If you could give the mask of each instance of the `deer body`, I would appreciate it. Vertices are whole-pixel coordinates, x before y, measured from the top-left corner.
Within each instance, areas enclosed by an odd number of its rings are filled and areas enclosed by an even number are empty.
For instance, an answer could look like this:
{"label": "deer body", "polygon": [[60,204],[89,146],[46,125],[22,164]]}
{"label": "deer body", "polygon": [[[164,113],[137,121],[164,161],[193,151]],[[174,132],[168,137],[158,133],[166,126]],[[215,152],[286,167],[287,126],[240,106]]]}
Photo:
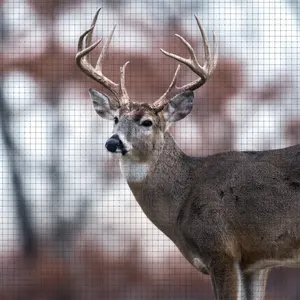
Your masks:
{"label": "deer body", "polygon": [[[300,262],[300,146],[296,146],[285,149],[259,152],[229,152],[201,158],[190,157],[181,152],[168,132],[165,138],[166,142],[156,158],[149,161],[148,174],[140,181],[127,181],[136,199],[149,219],[176,244],[179,249],[189,262],[200,271],[207,274],[216,266],[221,267],[226,264],[229,277],[230,264],[237,264],[242,279],[262,272],[267,273],[269,268],[282,266],[297,267]],[[251,298],[246,299],[262,299],[264,291],[260,291],[259,298],[257,293]],[[260,284],[265,285],[265,277],[260,275]],[[165,173],[171,166],[173,174]],[[255,290],[259,289],[257,281],[254,286]],[[121,158],[122,165],[128,158]],[[222,299],[240,299],[234,298],[218,297]],[[134,173],[136,168],[131,168]],[[237,272],[235,267],[232,272]],[[246,285],[240,282],[240,286]]]}
{"label": "deer body", "polygon": [[[243,271],[250,272],[274,266],[296,266],[300,261],[300,146],[296,146],[285,149],[259,152],[229,152],[201,158],[190,157],[181,152],[169,134],[167,134],[167,146],[163,148],[155,164],[148,167],[149,173],[142,181],[127,181],[136,199],[149,219],[172,240],[189,259],[192,264],[195,255],[199,256],[209,271],[211,261],[218,259],[211,254],[227,256],[239,262]],[[173,172],[169,176],[165,173],[171,164]]]}
{"label": "deer body", "polygon": [[[88,53],[96,47],[100,41],[90,45],[99,10],[90,29],[80,37],[76,59],[77,63],[84,72],[110,90],[116,99],[90,88],[90,93],[96,112],[102,117],[114,121],[113,134],[106,143],[107,150],[120,156],[121,169],[135,198],[148,218],[165,234],[172,240],[186,258],[196,269],[211,276],[215,297],[219,300],[263,299],[268,272],[269,268],[281,266],[297,266],[300,262],[300,146],[277,150],[257,152],[229,152],[206,157],[189,157],[181,151],[168,131],[169,126],[183,118],[191,112],[194,98],[193,91],[203,85],[215,68],[217,59],[215,46],[213,57],[203,29],[196,18],[204,42],[205,62],[204,66],[200,65],[190,44],[180,36],[176,36],[183,42],[192,58],[186,59],[162,50],[164,54],[186,65],[200,77],[196,80],[179,88],[175,86],[179,66],[167,91],[151,105],[131,101],[125,88],[125,69],[128,63],[121,68],[120,84],[116,84],[102,74],[102,61],[112,37],[113,31],[104,46],[94,69],[90,63]],[[174,88],[177,92],[174,97],[169,96]]]}

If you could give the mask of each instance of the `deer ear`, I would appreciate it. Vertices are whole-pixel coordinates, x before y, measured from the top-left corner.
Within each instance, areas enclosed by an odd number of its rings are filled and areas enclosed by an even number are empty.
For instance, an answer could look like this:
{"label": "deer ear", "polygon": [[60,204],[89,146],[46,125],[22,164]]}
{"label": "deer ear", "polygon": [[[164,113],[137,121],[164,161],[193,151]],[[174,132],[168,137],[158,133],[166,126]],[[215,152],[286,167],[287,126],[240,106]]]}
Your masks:
{"label": "deer ear", "polygon": [[90,88],[89,90],[90,96],[93,102],[94,108],[98,115],[102,117],[103,118],[111,120],[114,118],[115,114],[116,108],[111,101],[108,96],[95,90],[95,89]]}
{"label": "deer ear", "polygon": [[165,107],[163,111],[164,117],[167,122],[176,122],[182,119],[188,115],[191,111],[193,107],[194,93],[191,91],[186,91],[182,93],[173,97],[170,101]]}

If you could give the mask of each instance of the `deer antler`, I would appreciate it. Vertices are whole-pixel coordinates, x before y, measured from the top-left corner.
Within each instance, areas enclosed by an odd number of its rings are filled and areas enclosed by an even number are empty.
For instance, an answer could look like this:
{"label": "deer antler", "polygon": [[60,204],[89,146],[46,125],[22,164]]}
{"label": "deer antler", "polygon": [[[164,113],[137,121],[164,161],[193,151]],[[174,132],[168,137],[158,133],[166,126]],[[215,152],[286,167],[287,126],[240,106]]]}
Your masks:
{"label": "deer antler", "polygon": [[181,41],[186,47],[190,55],[189,59],[184,58],[172,53],[170,53],[160,48],[160,50],[163,54],[176,60],[186,65],[195,73],[200,77],[194,81],[177,88],[176,84],[177,76],[180,69],[180,65],[178,65],[170,85],[164,94],[156,101],[152,104],[153,110],[159,111],[163,109],[166,104],[170,101],[171,97],[171,93],[175,88],[175,95],[188,90],[193,91],[202,86],[211,75],[216,67],[218,59],[217,47],[216,43],[215,34],[213,34],[213,57],[212,57],[209,43],[207,37],[203,28],[197,16],[195,15],[196,20],[201,33],[204,45],[205,61],[203,67],[199,63],[194,50],[190,44],[181,36],[177,34],[175,36],[181,40]]}
{"label": "deer antler", "polygon": [[[119,102],[119,106],[129,104],[129,97],[125,87],[125,69],[129,62],[128,60],[120,69],[120,84],[115,83],[105,76],[103,75],[102,68],[102,63],[106,52],[109,46],[113,36],[115,29],[115,25],[103,47],[98,59],[95,67],[93,67],[90,61],[90,54],[93,49],[103,40],[101,39],[92,44],[91,45],[93,31],[101,8],[96,12],[90,28],[81,35],[78,42],[78,51],[76,55],[76,63],[83,72],[90,77],[101,84],[114,94]],[[85,46],[82,45],[85,43]]]}

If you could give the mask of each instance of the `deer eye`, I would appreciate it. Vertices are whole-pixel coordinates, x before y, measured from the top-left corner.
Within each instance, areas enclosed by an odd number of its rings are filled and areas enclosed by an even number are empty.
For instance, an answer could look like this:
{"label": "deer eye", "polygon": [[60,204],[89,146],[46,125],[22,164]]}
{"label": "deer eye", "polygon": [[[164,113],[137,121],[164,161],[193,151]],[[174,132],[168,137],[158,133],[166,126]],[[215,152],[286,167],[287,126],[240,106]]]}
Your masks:
{"label": "deer eye", "polygon": [[117,124],[119,121],[118,117],[114,117],[113,119],[115,124]]}
{"label": "deer eye", "polygon": [[151,125],[153,124],[151,120],[146,120],[142,122],[141,125],[147,127],[153,126]]}

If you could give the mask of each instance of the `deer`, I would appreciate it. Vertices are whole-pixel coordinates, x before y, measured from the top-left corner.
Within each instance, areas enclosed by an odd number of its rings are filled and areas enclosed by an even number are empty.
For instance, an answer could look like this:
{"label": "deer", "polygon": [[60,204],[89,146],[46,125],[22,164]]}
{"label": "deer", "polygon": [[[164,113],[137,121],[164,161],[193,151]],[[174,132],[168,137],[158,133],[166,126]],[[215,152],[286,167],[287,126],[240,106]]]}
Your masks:
{"label": "deer", "polygon": [[[175,35],[185,46],[191,58],[185,58],[164,50],[160,50],[164,55],[179,62],[171,83],[162,96],[151,104],[136,102],[129,97],[125,85],[125,71],[129,61],[120,68],[120,82],[116,83],[104,75],[102,69],[104,57],[114,34],[115,26],[104,44],[95,67],[91,64],[90,53],[103,39],[92,43],[92,36],[100,10],[99,8],[94,18],[91,27],[80,36],[76,58],[76,63],[83,72],[107,89],[113,96],[107,95],[94,89],[88,90],[95,110],[100,117],[113,121],[113,134],[104,145],[108,151],[119,156],[121,170],[136,200],[150,221],[173,242],[190,264],[200,272],[210,275],[214,294],[216,300],[264,299],[267,279],[270,268],[278,267],[297,267],[300,262],[300,145],[282,149],[263,151],[231,151],[203,157],[192,157],[185,154],[179,147],[169,131],[170,126],[186,117],[192,111],[195,90],[201,87],[210,77],[217,66],[218,56],[215,34],[213,34],[213,50],[197,15],[195,18],[202,37],[204,50],[204,65],[200,64],[194,49],[187,40],[180,35]],[[176,85],[180,64],[186,65],[198,78],[181,86]]]}

